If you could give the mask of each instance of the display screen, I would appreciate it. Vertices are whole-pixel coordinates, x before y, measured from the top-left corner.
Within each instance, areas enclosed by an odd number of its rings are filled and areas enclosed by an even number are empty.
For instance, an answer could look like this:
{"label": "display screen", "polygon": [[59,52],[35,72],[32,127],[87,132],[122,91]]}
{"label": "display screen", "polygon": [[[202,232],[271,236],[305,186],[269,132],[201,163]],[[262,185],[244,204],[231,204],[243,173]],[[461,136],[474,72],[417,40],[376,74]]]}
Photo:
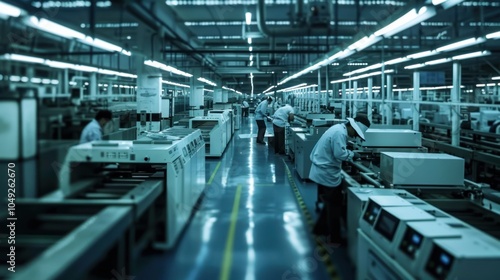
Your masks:
{"label": "display screen", "polygon": [[373,201],[371,200],[369,200],[369,202],[363,216],[363,219],[371,225],[373,225],[377,216],[380,211],[381,207]]}
{"label": "display screen", "polygon": [[445,279],[450,271],[453,264],[454,258],[453,256],[440,247],[434,244],[432,251],[425,268],[427,272],[438,279]]}
{"label": "display screen", "polygon": [[403,238],[399,247],[400,250],[402,251],[412,259],[415,259],[416,254],[420,248],[423,240],[423,236],[410,227],[407,227]]}
{"label": "display screen", "polygon": [[375,230],[377,231],[386,238],[390,241],[392,241],[397,228],[399,223],[399,220],[395,217],[386,211],[382,209],[380,215],[380,216],[375,226]]}

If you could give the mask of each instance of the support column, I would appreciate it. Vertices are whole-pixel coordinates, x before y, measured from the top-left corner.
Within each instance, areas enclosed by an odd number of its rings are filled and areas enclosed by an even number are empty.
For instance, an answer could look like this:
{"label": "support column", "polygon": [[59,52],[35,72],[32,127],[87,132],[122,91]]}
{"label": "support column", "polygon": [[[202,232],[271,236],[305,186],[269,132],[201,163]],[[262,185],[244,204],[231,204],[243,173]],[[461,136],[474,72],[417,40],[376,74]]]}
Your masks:
{"label": "support column", "polygon": [[416,71],[413,74],[413,89],[414,87],[413,94],[413,99],[414,103],[412,104],[413,118],[413,125],[412,129],[416,131],[419,131],[419,123],[420,115],[419,111],[420,91],[420,72]]}
{"label": "support column", "polygon": [[346,89],[346,84],[344,81],[342,84],[342,108],[341,117],[344,121],[346,118],[346,102],[347,98]]}
{"label": "support column", "polygon": [[358,86],[358,82],[357,80],[353,82],[353,86],[352,103],[352,107],[351,117],[355,117],[357,113],[357,98],[358,92],[357,90]]}
{"label": "support column", "polygon": [[[393,88],[392,79],[392,75],[388,74],[387,77],[387,99],[388,101],[392,101],[394,100],[392,86]],[[387,102],[389,103],[386,103],[387,124],[390,125],[394,124],[393,123],[393,103],[391,102]]]}
{"label": "support column", "polygon": [[93,72],[91,74],[90,72],[89,89],[90,99],[92,100],[96,100],[97,98],[97,90],[98,86],[97,81],[97,73]]}
{"label": "support column", "polygon": [[[451,144],[454,146],[459,146],[460,142],[460,105],[452,105],[451,110],[452,117],[451,120],[452,131],[451,134]],[[461,83],[461,64],[456,61],[453,65],[453,87],[451,91],[451,103],[460,103],[461,87],[460,89]]]}
{"label": "support column", "polygon": [[374,78],[370,77],[368,79],[368,86],[367,84],[368,90],[368,94],[367,99],[368,97],[367,115],[368,120],[372,123],[373,113],[373,100],[372,102],[373,96],[373,79]]}
{"label": "support column", "polygon": [[141,66],[138,71],[137,84],[137,137],[143,132],[150,131],[159,131],[161,127],[161,106],[162,76],[160,70],[155,68],[150,67],[143,64],[142,58],[138,58]]}
{"label": "support column", "polygon": [[316,108],[313,110],[317,113],[320,113],[321,101],[321,68],[317,70],[318,74],[318,84],[316,98]]}
{"label": "support column", "polygon": [[205,115],[204,114],[204,109],[200,109],[204,104],[204,86],[203,82],[198,81],[197,78],[202,76],[201,68],[197,68],[192,72],[193,76],[191,79],[191,90],[189,96],[189,117],[201,116]]}

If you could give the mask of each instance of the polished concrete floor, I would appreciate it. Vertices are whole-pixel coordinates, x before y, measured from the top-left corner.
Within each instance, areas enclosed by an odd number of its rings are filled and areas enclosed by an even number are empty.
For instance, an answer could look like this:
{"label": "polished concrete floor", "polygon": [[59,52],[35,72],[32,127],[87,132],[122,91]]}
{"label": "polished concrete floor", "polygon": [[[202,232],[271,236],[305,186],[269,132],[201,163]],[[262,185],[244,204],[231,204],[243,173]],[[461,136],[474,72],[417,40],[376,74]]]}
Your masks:
{"label": "polished concrete floor", "polygon": [[[222,158],[206,158],[206,171],[207,185],[200,205],[180,238],[176,247],[168,251],[148,254],[141,258],[140,267],[135,279],[243,279],[247,280],[260,279],[354,279],[353,267],[348,261],[345,248],[332,248],[319,242],[310,234],[311,220],[315,220],[314,205],[316,198],[316,187],[313,183],[300,180],[287,156],[275,154],[272,147],[256,143],[257,127],[252,115],[243,119],[241,129],[236,131]],[[272,128],[271,122],[267,127]]]}

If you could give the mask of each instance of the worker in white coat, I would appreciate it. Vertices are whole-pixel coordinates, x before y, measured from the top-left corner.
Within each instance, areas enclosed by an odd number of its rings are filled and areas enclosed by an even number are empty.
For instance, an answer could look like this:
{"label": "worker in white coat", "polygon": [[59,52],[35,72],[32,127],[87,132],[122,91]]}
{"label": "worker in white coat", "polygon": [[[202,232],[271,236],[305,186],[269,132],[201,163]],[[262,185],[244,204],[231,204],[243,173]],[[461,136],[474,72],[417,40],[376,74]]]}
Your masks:
{"label": "worker in white coat", "polygon": [[268,105],[272,103],[273,100],[270,96],[259,103],[255,110],[255,117],[258,129],[257,137],[257,141],[255,141],[259,144],[267,144],[264,142],[264,138],[266,130],[266,126],[265,121],[268,117],[267,112]]}
{"label": "worker in white coat", "polygon": [[93,141],[102,140],[103,131],[102,131],[106,124],[112,120],[112,112],[108,110],[101,110],[97,112],[95,117],[91,122],[86,125],[81,134],[80,140],[80,144],[89,142]]}
{"label": "worker in white coat", "polygon": [[348,161],[360,158],[359,154],[347,149],[347,137],[353,138],[358,137],[365,141],[364,133],[370,127],[370,121],[365,117],[357,117],[355,118],[347,118],[348,122],[334,125],[323,134],[314,147],[310,155],[310,159],[312,163],[309,175],[309,178],[318,185],[318,193],[324,204],[313,231],[314,235],[324,235],[327,239],[326,241],[332,244],[342,244],[340,219],[343,216],[342,209],[343,198],[341,184],[341,166],[343,161]]}
{"label": "worker in white coat", "polygon": [[288,124],[294,120],[294,108],[287,104],[286,105],[276,110],[273,116],[274,143],[275,153],[285,154],[285,128]]}

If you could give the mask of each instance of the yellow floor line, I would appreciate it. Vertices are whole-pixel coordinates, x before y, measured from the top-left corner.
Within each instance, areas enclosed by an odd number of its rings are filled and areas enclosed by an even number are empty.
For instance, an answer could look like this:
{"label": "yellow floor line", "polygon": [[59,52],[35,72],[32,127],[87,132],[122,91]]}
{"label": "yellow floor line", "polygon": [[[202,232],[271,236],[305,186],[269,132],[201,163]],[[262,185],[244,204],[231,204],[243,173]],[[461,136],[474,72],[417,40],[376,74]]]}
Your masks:
{"label": "yellow floor line", "polygon": [[211,184],[214,179],[215,175],[217,172],[221,164],[221,161],[219,161],[211,175],[207,183],[207,184]]}
{"label": "yellow floor line", "polygon": [[[302,197],[298,188],[295,183],[294,179],[284,159],[282,159],[283,163],[285,167],[288,179],[293,191],[296,198],[299,206],[304,216],[310,232],[312,232],[315,222],[312,217]],[[331,278],[332,279],[340,279],[336,269],[332,262],[331,258],[326,249],[316,239],[318,252],[321,257],[321,259],[324,263],[327,271]]]}
{"label": "yellow floor line", "polygon": [[221,270],[220,280],[228,280],[230,275],[231,270],[232,256],[233,246],[237,220],[241,194],[242,186],[238,184],[234,200],[232,212],[230,218],[231,222],[226,243],[224,254],[222,266],[222,272]]}

